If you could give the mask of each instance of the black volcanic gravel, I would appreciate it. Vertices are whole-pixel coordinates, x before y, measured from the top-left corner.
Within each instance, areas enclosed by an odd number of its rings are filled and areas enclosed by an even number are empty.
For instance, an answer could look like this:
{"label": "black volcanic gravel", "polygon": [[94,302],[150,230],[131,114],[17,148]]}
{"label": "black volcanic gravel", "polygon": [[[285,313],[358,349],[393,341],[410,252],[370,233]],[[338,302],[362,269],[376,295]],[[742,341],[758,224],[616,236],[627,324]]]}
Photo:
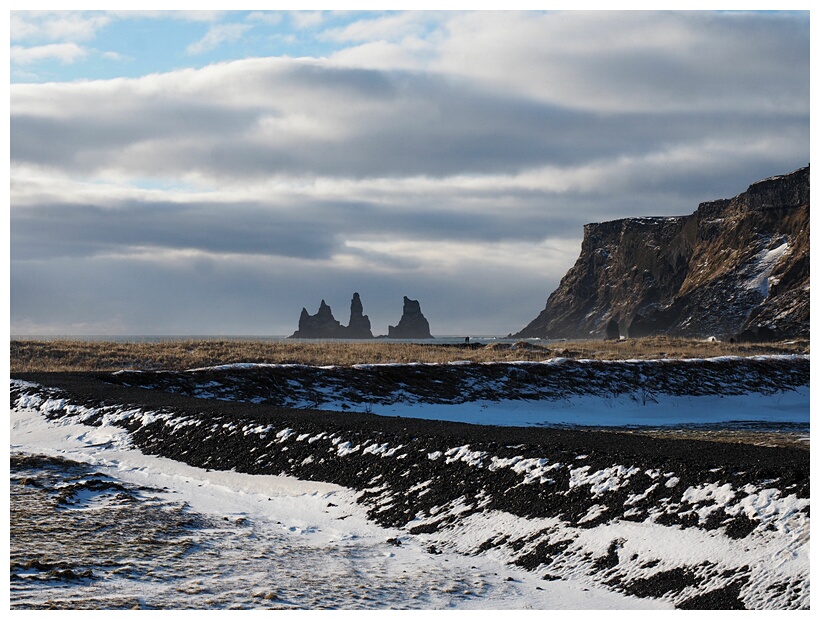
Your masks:
{"label": "black volcanic gravel", "polygon": [[261,422],[309,426],[326,431],[350,431],[390,436],[400,443],[412,437],[423,436],[444,444],[526,445],[552,451],[581,454],[596,454],[629,462],[638,457],[645,466],[700,470],[715,468],[750,468],[775,472],[804,470],[808,481],[809,452],[800,449],[762,447],[748,444],[679,439],[659,439],[628,433],[601,432],[585,430],[526,427],[493,426],[386,416],[354,412],[332,412],[319,410],[282,408],[277,406],[195,398],[156,390],[149,390],[111,383],[107,373],[16,373],[12,377],[63,390],[70,394],[73,402],[94,406],[109,404],[127,404],[147,410],[172,409],[180,413],[201,417],[215,416],[257,420]]}

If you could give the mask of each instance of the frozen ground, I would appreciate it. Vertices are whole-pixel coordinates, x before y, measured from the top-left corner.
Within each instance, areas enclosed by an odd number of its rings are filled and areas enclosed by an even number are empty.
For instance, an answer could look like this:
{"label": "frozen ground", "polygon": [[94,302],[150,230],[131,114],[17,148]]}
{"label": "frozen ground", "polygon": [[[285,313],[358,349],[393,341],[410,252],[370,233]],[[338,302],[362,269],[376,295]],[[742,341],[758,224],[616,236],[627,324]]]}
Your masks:
{"label": "frozen ground", "polygon": [[119,371],[109,378],[117,383],[210,399],[269,404],[298,409],[315,408],[338,411],[358,411],[381,415],[507,426],[551,426],[572,425],[596,427],[714,425],[724,428],[751,425],[794,425],[807,431],[809,422],[808,355],[733,357],[683,360],[632,360],[613,362],[558,358],[544,362],[506,363],[392,364],[316,367],[297,365],[236,364],[178,372]]}
{"label": "frozen ground", "polygon": [[[49,423],[37,409],[25,408],[11,411],[11,454],[55,456],[89,466],[20,461],[12,471],[12,569],[11,608],[155,608],[445,609],[449,608],[546,609],[670,608],[670,603],[625,596],[577,580],[551,581],[491,556],[469,556],[450,549],[430,554],[430,537],[409,535],[403,529],[379,527],[369,520],[354,491],[334,484],[298,480],[292,477],[205,470],[162,457],[148,456],[130,447],[127,431],[111,426],[91,427],[71,422]],[[176,531],[156,532],[156,513],[177,519]],[[507,515],[500,514],[481,526],[493,530],[503,526]],[[76,490],[67,501],[58,502],[56,496],[67,488]],[[131,523],[127,532],[109,521],[115,511],[118,523]],[[126,489],[110,484],[88,484],[91,480],[121,483]],[[98,528],[91,532],[78,529],[91,521]],[[37,492],[22,493],[27,484]],[[82,525],[73,514],[82,515]]]}
{"label": "frozen ground", "polygon": [[[11,454],[61,456],[85,466],[12,458],[12,607],[331,608],[724,608],[786,609],[809,608],[809,459],[807,450],[650,439],[622,434],[545,428],[568,418],[527,418],[516,428],[513,405],[538,411],[622,414],[657,407],[667,415],[735,402],[740,424],[769,415],[767,424],[808,425],[808,357],[645,364],[466,365],[358,368],[351,370],[272,367],[234,367],[178,373],[130,373],[41,377],[50,386],[12,379]],[[339,404],[339,411],[282,408],[283,399],[307,396]],[[461,424],[407,418],[426,411],[442,418],[457,409]],[[374,416],[353,412],[364,404],[395,415]],[[133,555],[100,552],[113,547],[134,550]],[[505,427],[483,426],[496,415],[505,421]],[[113,514],[132,528],[105,521]]]}

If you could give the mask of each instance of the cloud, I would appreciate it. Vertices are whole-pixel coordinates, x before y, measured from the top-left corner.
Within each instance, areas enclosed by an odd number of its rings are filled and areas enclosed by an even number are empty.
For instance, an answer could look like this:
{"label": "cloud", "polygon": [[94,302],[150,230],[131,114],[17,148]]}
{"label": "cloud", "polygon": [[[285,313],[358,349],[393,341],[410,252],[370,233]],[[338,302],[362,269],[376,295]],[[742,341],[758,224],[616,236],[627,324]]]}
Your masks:
{"label": "cloud", "polygon": [[[170,17],[175,20],[194,22],[214,22],[224,18],[227,15],[231,14],[231,10],[171,10],[173,11],[159,10],[161,11],[145,12],[155,18]],[[138,15],[141,12],[127,12]],[[125,17],[129,16],[125,13]]]}
{"label": "cloud", "polygon": [[115,168],[146,176],[192,172],[222,178],[250,178],[273,175],[360,177],[513,173],[547,165],[569,165],[615,157],[655,156],[673,146],[698,144],[706,139],[721,141],[741,130],[774,136],[794,134],[808,120],[806,116],[753,114],[740,121],[739,111],[640,115],[628,113],[604,115],[476,88],[432,74],[336,67],[326,62],[255,59],[137,79],[97,83],[11,86],[11,141],[13,162],[34,162],[88,175]]}
{"label": "cloud", "polygon": [[[573,11],[555,13],[494,11],[448,13],[441,24],[420,25],[406,43],[394,35],[414,24],[415,13],[356,22],[342,29],[327,31],[324,36],[348,40],[364,40],[364,44],[337,52],[337,59],[363,67],[383,67],[383,47],[373,41],[390,40],[391,55],[403,58],[404,68],[412,57],[417,68],[441,72],[523,96],[577,109],[605,112],[656,113],[660,111],[734,110],[765,111],[789,109],[803,114],[808,112],[809,30],[806,14],[765,15],[750,13]],[[435,54],[417,42],[422,38],[435,44]]]}
{"label": "cloud", "polygon": [[363,41],[367,42],[384,41],[397,41],[411,37],[417,37],[429,31],[437,24],[447,18],[448,14],[443,12],[408,11],[400,13],[384,15],[379,17],[355,20],[344,26],[325,29],[319,34],[319,38],[334,41]]}
{"label": "cloud", "polygon": [[313,28],[319,25],[324,21],[325,17],[323,11],[289,11],[290,20],[297,29],[308,29]]}
{"label": "cloud", "polygon": [[57,60],[65,64],[70,64],[88,55],[89,51],[75,44],[67,43],[61,44],[51,44],[40,46],[26,48],[21,46],[12,46],[10,53],[10,59],[13,64],[22,65],[26,65],[47,60]]}
{"label": "cloud", "polygon": [[116,61],[121,61],[127,58],[121,54],[117,52],[111,51],[101,53],[104,59]]}
{"label": "cloud", "polygon": [[269,25],[276,25],[281,23],[282,19],[282,13],[278,12],[264,11],[256,11],[249,14],[246,19],[251,22],[257,22]]}
{"label": "cloud", "polygon": [[[393,196],[391,200],[375,200],[365,188],[334,197],[307,193],[278,196],[259,192],[258,201],[239,201],[228,196],[214,197],[208,193],[179,196],[177,192],[152,190],[121,195],[106,190],[71,192],[71,187],[59,182],[39,186],[16,183],[11,190],[16,208],[12,210],[11,225],[15,232],[10,254],[18,260],[44,260],[68,256],[91,256],[141,253],[146,248],[193,251],[217,257],[237,254],[296,257],[308,260],[325,260],[351,250],[361,258],[363,249],[371,247],[370,256],[388,239],[394,248],[404,243],[494,243],[510,241],[537,242],[545,235],[544,213],[533,202],[528,209],[526,199],[516,198],[516,211],[508,214],[498,209],[501,200],[510,200],[510,193],[498,200],[487,199],[485,206],[457,191],[439,191],[435,198],[429,197],[423,202],[412,196]],[[572,219],[552,218],[551,232],[579,233],[580,224]],[[380,268],[381,258],[369,266]]]}
{"label": "cloud", "polygon": [[[597,113],[487,89],[434,73],[356,68],[318,60],[253,59],[135,79],[63,84],[11,86],[12,205],[12,219],[14,256],[92,256],[135,248],[193,249],[211,255],[252,254],[325,260],[348,247],[349,259],[361,261],[368,243],[400,231],[405,242],[540,242],[547,231],[575,238],[585,222],[634,215],[690,213],[700,200],[733,195],[757,179],[803,165],[808,151],[807,117],[797,114],[701,112]],[[138,188],[144,179],[153,179],[164,191],[144,192],[119,189]],[[96,182],[80,186],[68,180],[85,177]],[[175,189],[188,184],[193,191]]]}
{"label": "cloud", "polygon": [[12,41],[30,40],[35,41],[86,41],[95,37],[98,31],[108,25],[111,21],[111,17],[103,12],[95,11],[88,12],[66,11],[10,11],[10,35]]}
{"label": "cloud", "polygon": [[214,49],[226,42],[232,42],[241,39],[245,32],[252,27],[250,24],[228,23],[211,26],[207,33],[199,40],[191,44],[186,47],[186,52],[193,55],[200,54]]}
{"label": "cloud", "polygon": [[390,70],[403,70],[418,71],[421,65],[429,64],[427,60],[435,57],[437,52],[434,46],[426,40],[418,38],[407,38],[398,43],[380,40],[342,49],[331,54],[330,58],[333,63],[343,66],[366,67],[371,69]]}
{"label": "cloud", "polygon": [[[317,209],[271,209],[265,205],[241,204],[205,204],[191,203],[177,204],[143,201],[103,205],[46,203],[27,209],[15,209],[11,219],[15,231],[11,252],[16,259],[37,260],[68,256],[128,255],[144,249],[194,250],[205,254],[218,255],[241,254],[314,258],[328,258],[335,243],[335,214]],[[325,221],[314,221],[314,215],[321,215]]]}

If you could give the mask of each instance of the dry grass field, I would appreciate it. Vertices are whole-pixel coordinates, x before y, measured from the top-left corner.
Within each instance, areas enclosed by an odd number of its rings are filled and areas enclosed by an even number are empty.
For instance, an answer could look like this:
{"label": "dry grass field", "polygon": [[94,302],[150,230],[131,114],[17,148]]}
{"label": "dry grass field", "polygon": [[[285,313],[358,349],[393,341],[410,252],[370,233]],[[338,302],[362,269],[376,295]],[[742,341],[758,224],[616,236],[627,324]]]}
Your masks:
{"label": "dry grass field", "polygon": [[180,370],[231,363],[298,363],[310,365],[349,365],[367,363],[442,363],[465,360],[479,362],[539,361],[559,357],[614,360],[621,359],[695,358],[729,355],[744,356],[768,354],[809,353],[809,341],[756,344],[740,344],[664,337],[613,341],[593,340],[540,344],[524,341],[512,344],[499,342],[486,345],[446,345],[433,342],[422,344],[387,341],[321,341],[191,340],[156,342],[129,342],[62,340],[10,340],[10,372],[107,371],[125,369],[148,370]]}

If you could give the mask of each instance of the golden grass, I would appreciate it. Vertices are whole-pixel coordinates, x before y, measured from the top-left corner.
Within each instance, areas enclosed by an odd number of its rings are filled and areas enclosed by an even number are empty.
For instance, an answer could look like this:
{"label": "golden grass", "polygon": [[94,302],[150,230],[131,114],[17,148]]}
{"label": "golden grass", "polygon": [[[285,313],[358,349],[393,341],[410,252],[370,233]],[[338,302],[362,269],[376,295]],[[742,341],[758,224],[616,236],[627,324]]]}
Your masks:
{"label": "golden grass", "polygon": [[125,369],[152,370],[177,370],[232,363],[299,363],[311,365],[338,365],[347,366],[359,363],[442,363],[465,360],[480,362],[505,361],[540,361],[556,357],[596,359],[641,359],[710,357],[722,355],[744,356],[777,353],[809,353],[809,341],[760,344],[738,344],[663,337],[655,337],[617,341],[590,340],[543,344],[522,341],[511,346],[507,343],[495,343],[479,348],[468,348],[431,342],[423,344],[388,341],[315,341],[197,340],[154,342],[129,342],[62,340],[11,340],[10,345],[10,372],[105,371]]}
{"label": "golden grass", "polygon": [[752,431],[729,429],[702,430],[687,428],[677,428],[665,430],[651,429],[644,430],[633,428],[626,429],[616,428],[614,429],[596,429],[597,432],[625,433],[650,437],[665,440],[687,440],[706,441],[724,443],[740,443],[766,447],[783,447],[809,450],[808,432],[782,432]]}

